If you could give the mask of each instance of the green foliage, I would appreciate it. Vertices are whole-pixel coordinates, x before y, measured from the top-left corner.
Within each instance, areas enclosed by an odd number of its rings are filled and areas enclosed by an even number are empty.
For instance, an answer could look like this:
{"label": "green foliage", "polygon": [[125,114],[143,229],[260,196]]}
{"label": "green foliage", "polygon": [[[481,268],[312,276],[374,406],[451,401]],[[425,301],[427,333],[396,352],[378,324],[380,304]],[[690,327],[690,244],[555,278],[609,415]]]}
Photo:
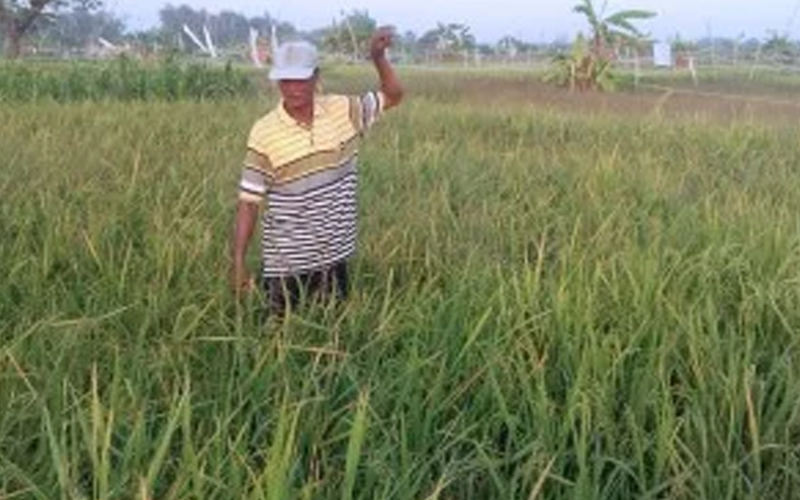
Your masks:
{"label": "green foliage", "polygon": [[59,102],[113,100],[199,100],[251,96],[256,96],[258,89],[253,76],[228,64],[223,67],[196,63],[182,64],[171,58],[155,64],[145,63],[123,56],[114,61],[98,63],[90,62],[29,64],[6,63],[0,73],[0,101],[19,102],[54,100]]}
{"label": "green foliage", "polygon": [[276,19],[266,12],[261,15],[251,17],[229,10],[224,9],[218,12],[209,11],[205,9],[197,9],[185,3],[176,4],[166,3],[159,11],[159,26],[152,35],[165,39],[161,42],[174,46],[177,37],[183,41],[185,47],[193,51],[197,49],[183,31],[184,24],[196,33],[201,34],[205,25],[208,29],[215,45],[221,48],[225,47],[231,49],[240,48],[247,42],[251,26],[259,31],[262,36],[268,36],[274,26],[280,40],[296,36],[297,32],[296,28],[290,23]]}
{"label": "green foliage", "polygon": [[656,13],[640,10],[625,10],[605,15],[605,3],[601,10],[597,10],[592,0],[581,0],[572,10],[584,16],[591,30],[591,37],[588,43],[581,33],[574,42],[569,55],[559,54],[553,59],[550,71],[544,80],[575,90],[595,90],[610,91],[616,89],[617,77],[612,69],[617,49],[623,46],[635,46],[646,36],[634,25],[634,21],[652,18]]}
{"label": "green foliage", "polygon": [[113,43],[121,43],[125,30],[125,24],[123,20],[108,12],[102,11],[93,11],[83,8],[76,8],[71,11],[57,13],[49,22],[40,23],[35,32],[34,36],[38,44],[45,46],[55,44],[59,47],[84,49],[91,44],[97,44],[99,36]]}
{"label": "green foliage", "polygon": [[473,49],[476,45],[476,41],[475,37],[471,32],[468,25],[457,23],[446,23],[438,22],[436,27],[427,31],[420,36],[419,43],[423,49],[430,51],[439,51],[444,53],[459,54],[463,51]]}
{"label": "green foliage", "polygon": [[369,43],[372,35],[377,27],[377,21],[371,17],[367,11],[355,9],[348,14],[342,13],[342,19],[334,22],[331,26],[321,31],[322,45],[327,51],[338,54],[349,54],[352,60],[359,60],[364,58],[368,55]]}
{"label": "green foliage", "polygon": [[623,45],[635,43],[646,36],[635,26],[634,22],[655,17],[655,12],[634,9],[618,11],[607,15],[605,11],[605,2],[599,11],[592,0],[581,0],[573,7],[573,11],[583,15],[590,27],[592,35],[592,48],[594,52],[600,53],[608,49]]}
{"label": "green foliage", "polygon": [[612,91],[616,89],[618,77],[614,72],[611,61],[603,58],[598,58],[593,55],[584,37],[580,34],[574,42],[570,54],[559,54],[554,57],[548,70],[544,77],[544,81],[568,88],[571,92],[576,90],[583,91],[591,90]]}
{"label": "green foliage", "polygon": [[796,42],[792,42],[786,35],[782,35],[774,31],[770,33],[769,38],[765,41],[761,50],[766,58],[771,59],[780,64],[790,65],[796,62],[800,53],[800,47]]}
{"label": "green foliage", "polygon": [[102,0],[0,0],[0,30],[4,38],[3,50],[7,58],[14,59],[20,55],[21,47],[21,40],[38,24],[43,20],[51,19],[57,11],[68,6],[73,6],[80,9],[89,10],[96,9],[102,4]]}
{"label": "green foliage", "polygon": [[262,320],[259,296],[236,304],[226,286],[227,256],[236,187],[247,130],[265,108],[255,100],[0,103],[0,255],[4,279],[0,281],[0,497],[41,499],[483,499],[792,498],[800,487],[800,293],[798,129],[741,122],[715,124],[632,117],[573,115],[437,99],[467,80],[437,73],[439,89],[420,72],[406,83],[419,91],[373,130],[360,155],[362,220],[352,299],[338,309],[313,306],[286,321]]}

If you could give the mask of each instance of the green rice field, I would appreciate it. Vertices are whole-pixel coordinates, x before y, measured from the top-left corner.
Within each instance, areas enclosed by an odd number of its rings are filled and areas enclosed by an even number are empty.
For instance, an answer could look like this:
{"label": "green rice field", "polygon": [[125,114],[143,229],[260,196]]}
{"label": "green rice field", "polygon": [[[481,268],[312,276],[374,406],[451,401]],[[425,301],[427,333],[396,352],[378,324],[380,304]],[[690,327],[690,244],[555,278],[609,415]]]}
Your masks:
{"label": "green rice field", "polygon": [[[800,497],[800,125],[792,86],[765,87],[762,101],[652,90],[605,95],[572,94],[545,86],[528,72],[467,73],[398,68],[407,89],[406,101],[371,132],[360,151],[360,245],[353,266],[353,296],[338,308],[310,306],[283,320],[265,320],[258,293],[237,303],[228,288],[228,254],[241,162],[249,126],[276,103],[273,89],[256,83],[258,93],[170,98],[0,99],[0,499],[279,500],[791,499]],[[361,91],[375,80],[369,71],[331,68],[322,75],[329,91]],[[251,246],[252,269],[258,268],[258,246]]]}

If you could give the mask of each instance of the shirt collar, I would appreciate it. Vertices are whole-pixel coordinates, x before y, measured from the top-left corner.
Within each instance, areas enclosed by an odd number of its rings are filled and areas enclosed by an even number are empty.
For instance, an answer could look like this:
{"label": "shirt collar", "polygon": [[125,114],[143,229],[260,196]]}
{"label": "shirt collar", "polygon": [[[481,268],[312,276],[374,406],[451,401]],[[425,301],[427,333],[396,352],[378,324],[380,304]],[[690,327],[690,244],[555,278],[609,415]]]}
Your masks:
{"label": "shirt collar", "polygon": [[[277,109],[278,116],[281,121],[288,125],[292,125],[300,127],[308,128],[298,122],[288,114],[283,105],[283,100],[281,99],[278,104]],[[314,121],[325,114],[327,110],[323,102],[319,98],[314,98]]]}

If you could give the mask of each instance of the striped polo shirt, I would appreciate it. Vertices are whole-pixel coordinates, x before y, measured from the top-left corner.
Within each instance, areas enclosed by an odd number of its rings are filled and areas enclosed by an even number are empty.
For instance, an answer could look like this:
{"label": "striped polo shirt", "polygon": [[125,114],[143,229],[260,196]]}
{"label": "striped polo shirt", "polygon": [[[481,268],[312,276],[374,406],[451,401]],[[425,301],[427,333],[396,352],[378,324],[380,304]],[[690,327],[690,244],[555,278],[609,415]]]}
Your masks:
{"label": "striped polo shirt", "polygon": [[285,276],[320,269],[348,258],[355,252],[357,225],[357,161],[359,140],[378,118],[384,109],[385,96],[380,92],[369,92],[361,96],[323,95],[315,97],[314,116],[311,127],[299,124],[286,112],[281,103],[271,112],[256,122],[250,133],[239,192],[240,201],[264,204],[262,227],[263,274],[265,278]]}

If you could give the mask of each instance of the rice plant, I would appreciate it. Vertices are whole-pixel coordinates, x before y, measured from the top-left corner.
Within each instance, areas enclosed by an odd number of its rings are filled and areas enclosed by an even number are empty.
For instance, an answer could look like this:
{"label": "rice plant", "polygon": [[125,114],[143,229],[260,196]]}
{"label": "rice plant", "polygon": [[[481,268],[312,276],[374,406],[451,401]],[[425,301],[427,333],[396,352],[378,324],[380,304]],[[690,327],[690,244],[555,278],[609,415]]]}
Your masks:
{"label": "rice plant", "polygon": [[227,290],[227,247],[244,140],[253,120],[275,103],[269,95],[262,99],[51,102],[0,103],[0,258],[5,279],[0,281],[0,498],[63,499],[586,499],[693,499],[794,498],[800,488],[800,336],[799,148],[795,126],[560,113],[527,106],[485,106],[469,101],[439,103],[436,86],[415,73],[407,85],[420,91],[374,130],[361,155],[361,227],[352,298],[338,309],[312,305],[284,321],[265,319],[258,294],[238,303]]}

